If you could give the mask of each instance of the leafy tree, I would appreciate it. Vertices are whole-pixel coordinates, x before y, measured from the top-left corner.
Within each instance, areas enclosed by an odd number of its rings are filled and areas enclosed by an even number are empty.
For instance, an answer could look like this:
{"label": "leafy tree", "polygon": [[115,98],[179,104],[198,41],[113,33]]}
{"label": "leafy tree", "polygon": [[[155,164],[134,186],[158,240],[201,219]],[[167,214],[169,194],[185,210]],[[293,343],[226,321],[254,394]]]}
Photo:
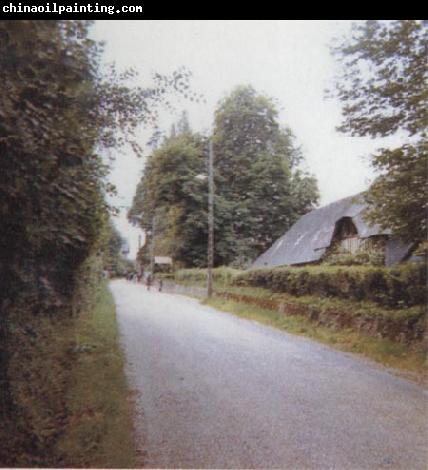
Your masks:
{"label": "leafy tree", "polygon": [[300,150],[295,146],[293,136],[289,128],[280,128],[277,120],[278,114],[272,101],[264,96],[257,94],[253,87],[241,87],[235,89],[220,105],[216,112],[214,136],[216,194],[216,239],[217,263],[226,264],[244,265],[270,246],[275,239],[286,231],[298,217],[312,208],[318,197],[316,182],[313,178],[296,169],[302,158]]}
{"label": "leafy tree", "polygon": [[381,174],[370,188],[367,198],[372,207],[369,216],[370,220],[392,230],[396,235],[409,242],[422,241],[426,238],[428,190],[426,174],[428,162],[426,135],[428,90],[427,86],[428,24],[426,20],[371,21],[354,26],[353,35],[334,47],[333,51],[337,57],[342,71],[335,83],[336,94],[343,103],[342,109],[343,121],[339,129],[351,135],[377,137],[396,135],[402,138],[403,145],[393,150],[381,149],[372,157],[372,166]]}
{"label": "leafy tree", "polygon": [[[32,369],[32,356],[39,353],[38,342],[49,342],[49,337],[37,335],[39,325],[52,320],[52,331],[60,320],[80,311],[89,286],[95,284],[98,278],[95,269],[100,263],[103,246],[103,229],[108,223],[109,208],[105,201],[105,194],[114,190],[106,180],[108,169],[100,157],[101,150],[117,148],[128,143],[139,151],[132,134],[140,123],[150,124],[156,120],[157,105],[168,105],[167,93],[171,90],[182,92],[188,89],[188,72],[180,70],[169,76],[155,75],[153,86],[148,88],[130,88],[128,84],[133,72],[119,73],[113,67],[104,74],[100,64],[101,46],[89,38],[90,23],[83,21],[23,21],[0,21],[0,213],[2,228],[0,232],[0,433],[9,424],[14,441],[0,438],[0,465],[5,466],[62,466],[58,462],[50,463],[48,452],[61,432],[63,418],[56,420],[56,411],[63,416],[63,406],[44,415],[34,414],[32,403],[46,403],[48,399],[42,395],[58,389],[58,383],[34,384],[31,378],[37,376],[37,370],[26,376],[25,372]],[[27,334],[27,329],[35,339],[33,350]],[[14,429],[26,431],[15,436]]]}
{"label": "leafy tree", "polygon": [[424,139],[414,145],[406,144],[394,150],[385,150],[374,156],[373,165],[382,169],[385,173],[374,181],[366,197],[369,204],[374,208],[369,214],[370,220],[374,223],[381,223],[384,227],[389,228],[405,241],[412,243],[426,241],[427,227],[428,190],[427,186],[428,154],[428,145]]}
{"label": "leafy tree", "polygon": [[204,264],[206,259],[206,238],[207,230],[206,225],[207,187],[206,183],[197,177],[206,172],[206,140],[200,136],[186,132],[187,133],[170,137],[148,159],[146,163],[143,176],[137,188],[133,203],[128,215],[131,220],[138,221],[148,236],[147,241],[140,254],[140,258],[148,265],[152,238],[154,233],[155,255],[171,255],[176,263],[184,265],[200,266]]}
{"label": "leafy tree", "polygon": [[[295,147],[290,129],[281,129],[276,121],[277,114],[271,101],[259,95],[250,87],[239,87],[220,106],[216,114],[216,126],[214,135],[215,165],[215,264],[245,265],[263,251],[301,215],[312,208],[318,197],[316,181],[296,168],[302,157],[299,149]],[[185,266],[205,266],[207,261],[207,143],[205,139],[191,133],[185,113],[176,127],[180,133],[173,135],[148,159],[142,180],[138,186],[129,217],[136,220],[142,215],[141,224],[147,232],[152,232],[155,220],[155,238],[156,254],[170,254],[176,262]],[[142,258],[148,262],[150,239],[141,252]]]}
{"label": "leafy tree", "polygon": [[191,133],[191,130],[187,111],[183,111],[177,123],[177,128],[178,134],[186,134]]}
{"label": "leafy tree", "polygon": [[156,73],[153,87],[143,88],[126,86],[134,72],[118,73],[114,67],[102,74],[100,64],[101,46],[88,37],[90,22],[80,21],[1,21],[0,26],[0,145],[1,162],[0,183],[0,211],[3,229],[0,235],[0,265],[3,276],[3,288],[0,297],[9,297],[21,291],[24,286],[39,286],[36,294],[46,299],[47,293],[59,292],[64,296],[71,296],[77,268],[98,247],[101,228],[106,223],[108,208],[103,196],[114,189],[105,179],[108,169],[98,154],[105,148],[116,148],[129,142],[138,152],[138,146],[131,136],[140,123],[149,124],[156,121],[158,104],[168,105],[168,91],[188,92],[188,72],[180,69],[168,77]]}
{"label": "leafy tree", "polygon": [[114,225],[110,219],[103,230],[101,247],[102,251],[103,270],[108,271],[113,276],[123,276],[129,271],[135,269],[130,261],[126,260],[122,254],[122,250],[123,246],[126,242]]}

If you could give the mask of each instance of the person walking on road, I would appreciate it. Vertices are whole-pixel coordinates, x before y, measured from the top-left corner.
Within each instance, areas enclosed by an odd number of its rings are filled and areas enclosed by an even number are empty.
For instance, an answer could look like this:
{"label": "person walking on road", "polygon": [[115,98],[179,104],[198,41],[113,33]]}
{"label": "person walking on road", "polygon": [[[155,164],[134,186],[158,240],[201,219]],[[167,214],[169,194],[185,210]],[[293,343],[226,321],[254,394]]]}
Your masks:
{"label": "person walking on road", "polygon": [[146,282],[147,291],[150,291],[150,289],[152,282],[152,277],[150,273],[147,277]]}

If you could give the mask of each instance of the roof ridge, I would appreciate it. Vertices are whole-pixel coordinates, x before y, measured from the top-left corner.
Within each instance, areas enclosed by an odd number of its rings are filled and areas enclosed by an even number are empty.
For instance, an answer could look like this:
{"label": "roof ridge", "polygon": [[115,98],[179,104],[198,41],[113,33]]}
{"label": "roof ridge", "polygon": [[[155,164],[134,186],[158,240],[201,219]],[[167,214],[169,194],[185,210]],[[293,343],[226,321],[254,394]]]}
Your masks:
{"label": "roof ridge", "polygon": [[[329,203],[323,206],[316,208],[304,215],[305,216],[315,211],[316,211],[328,208],[335,205],[338,205],[349,199],[349,200],[356,199],[362,196],[366,192],[361,192],[351,196],[347,196],[338,200]],[[356,201],[353,203],[358,204],[364,204],[364,201]]]}

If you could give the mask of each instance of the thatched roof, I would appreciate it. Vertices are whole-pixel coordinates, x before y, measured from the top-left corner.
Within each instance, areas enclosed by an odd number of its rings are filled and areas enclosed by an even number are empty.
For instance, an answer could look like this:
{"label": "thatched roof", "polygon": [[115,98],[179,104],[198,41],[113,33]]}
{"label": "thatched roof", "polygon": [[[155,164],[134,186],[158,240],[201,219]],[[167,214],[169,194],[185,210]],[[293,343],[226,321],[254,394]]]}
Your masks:
{"label": "thatched roof", "polygon": [[[357,229],[360,238],[366,238],[376,235],[390,235],[389,231],[383,230],[377,225],[368,225],[363,216],[367,206],[363,200],[363,194],[345,198],[313,211],[303,216],[280,238],[265,252],[255,260],[251,268],[256,268],[309,263],[319,261],[325,253],[332,241],[337,221],[344,217],[350,217]],[[386,250],[386,263],[391,264],[400,260],[408,253],[409,249],[395,240]]]}

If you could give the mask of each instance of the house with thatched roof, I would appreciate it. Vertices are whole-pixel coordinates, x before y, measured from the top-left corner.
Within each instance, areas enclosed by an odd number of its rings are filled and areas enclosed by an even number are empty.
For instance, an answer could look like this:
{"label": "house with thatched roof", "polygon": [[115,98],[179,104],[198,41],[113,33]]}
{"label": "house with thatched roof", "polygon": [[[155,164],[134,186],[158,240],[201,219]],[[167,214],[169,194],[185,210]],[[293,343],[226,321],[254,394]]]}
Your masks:
{"label": "house with thatched roof", "polygon": [[369,225],[364,216],[367,206],[361,193],[357,195],[345,198],[310,212],[302,217],[281,237],[265,252],[254,261],[251,268],[256,268],[319,263],[334,251],[352,254],[377,250],[383,250],[386,266],[403,261],[410,256],[413,245],[404,244],[392,237],[390,231],[381,229],[379,225]]}

